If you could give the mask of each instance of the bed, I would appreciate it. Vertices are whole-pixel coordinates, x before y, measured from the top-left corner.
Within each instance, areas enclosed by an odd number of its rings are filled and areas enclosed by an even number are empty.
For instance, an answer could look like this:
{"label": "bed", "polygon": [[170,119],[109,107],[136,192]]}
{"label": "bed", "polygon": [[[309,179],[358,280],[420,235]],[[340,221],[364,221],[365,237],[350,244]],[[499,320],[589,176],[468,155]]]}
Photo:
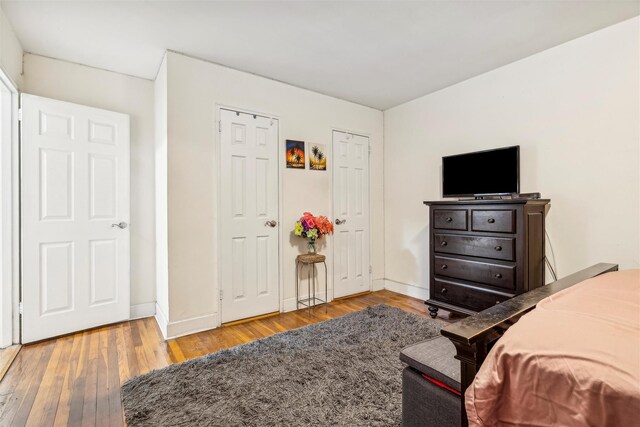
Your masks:
{"label": "bed", "polygon": [[466,390],[462,412],[463,425],[482,426],[526,425],[545,426],[618,426],[635,425],[640,415],[640,270],[617,271],[617,265],[599,264],[465,319],[441,331],[454,343],[461,366],[461,390]]}

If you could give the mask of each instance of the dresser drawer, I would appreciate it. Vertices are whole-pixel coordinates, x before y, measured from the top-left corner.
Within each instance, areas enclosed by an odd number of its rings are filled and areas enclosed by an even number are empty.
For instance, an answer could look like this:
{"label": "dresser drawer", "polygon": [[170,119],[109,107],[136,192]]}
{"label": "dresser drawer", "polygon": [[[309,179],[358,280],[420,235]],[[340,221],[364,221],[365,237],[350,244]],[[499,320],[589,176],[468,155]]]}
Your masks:
{"label": "dresser drawer", "polygon": [[471,211],[471,229],[474,231],[501,232],[506,233],[514,233],[516,228],[515,225],[515,210],[474,210]]}
{"label": "dresser drawer", "polygon": [[435,255],[434,258],[434,274],[444,276],[477,282],[511,290],[515,288],[515,266],[508,266],[479,261],[475,261]]}
{"label": "dresser drawer", "polygon": [[497,259],[509,261],[514,261],[515,245],[515,238],[501,238],[480,236],[466,235],[444,234],[434,233],[434,252],[455,254]]}
{"label": "dresser drawer", "polygon": [[468,230],[467,219],[468,211],[465,209],[461,210],[443,209],[434,209],[433,214],[434,228],[440,229],[459,230]]}
{"label": "dresser drawer", "polygon": [[434,278],[434,282],[430,298],[439,301],[472,309],[472,310],[481,311],[511,298],[511,296],[502,295],[493,293],[451,281]]}

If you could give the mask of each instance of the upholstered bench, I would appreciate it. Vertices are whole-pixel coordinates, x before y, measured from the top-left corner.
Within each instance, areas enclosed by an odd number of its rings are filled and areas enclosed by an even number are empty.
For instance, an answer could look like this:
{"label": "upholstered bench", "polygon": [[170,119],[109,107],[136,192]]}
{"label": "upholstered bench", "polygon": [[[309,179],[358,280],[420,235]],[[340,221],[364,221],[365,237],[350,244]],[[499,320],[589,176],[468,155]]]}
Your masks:
{"label": "upholstered bench", "polygon": [[440,336],[403,348],[399,358],[408,365],[403,371],[402,410],[402,422],[404,427],[459,427],[461,423],[460,368],[460,362],[454,358],[456,351],[454,346],[448,338]]}

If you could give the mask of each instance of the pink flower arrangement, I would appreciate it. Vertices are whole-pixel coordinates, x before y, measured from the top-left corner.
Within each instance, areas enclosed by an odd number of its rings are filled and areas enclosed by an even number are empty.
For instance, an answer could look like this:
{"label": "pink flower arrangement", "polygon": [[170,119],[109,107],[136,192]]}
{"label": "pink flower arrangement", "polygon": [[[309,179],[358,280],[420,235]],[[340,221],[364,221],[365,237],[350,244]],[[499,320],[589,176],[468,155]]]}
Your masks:
{"label": "pink flower arrangement", "polygon": [[315,221],[317,227],[320,231],[321,235],[326,234],[333,234],[334,230],[334,227],[332,222],[328,220],[329,219],[325,216],[319,216]]}
{"label": "pink flower arrangement", "polygon": [[310,212],[304,212],[302,217],[296,223],[293,231],[295,235],[308,239],[309,247],[311,251],[315,251],[315,241],[323,236],[327,234],[333,234],[334,229],[331,221],[325,216],[314,217]]}

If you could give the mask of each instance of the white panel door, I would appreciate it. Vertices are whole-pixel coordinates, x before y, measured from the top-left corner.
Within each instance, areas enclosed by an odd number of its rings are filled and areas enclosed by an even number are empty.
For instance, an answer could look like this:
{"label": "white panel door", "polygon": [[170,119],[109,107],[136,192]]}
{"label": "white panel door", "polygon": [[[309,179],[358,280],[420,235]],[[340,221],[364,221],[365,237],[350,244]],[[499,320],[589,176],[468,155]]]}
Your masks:
{"label": "white panel door", "polygon": [[333,135],[333,200],[335,225],[334,244],[334,297],[342,297],[370,290],[369,205],[369,138],[334,130]]}
{"label": "white panel door", "polygon": [[220,223],[221,319],[223,323],[273,312],[279,310],[278,175],[278,121],[270,118],[220,109]]}
{"label": "white panel door", "polygon": [[24,94],[21,98],[22,115],[21,130],[22,271],[23,303],[22,341],[25,343],[128,319],[130,310],[129,245],[129,119],[127,115]]}

